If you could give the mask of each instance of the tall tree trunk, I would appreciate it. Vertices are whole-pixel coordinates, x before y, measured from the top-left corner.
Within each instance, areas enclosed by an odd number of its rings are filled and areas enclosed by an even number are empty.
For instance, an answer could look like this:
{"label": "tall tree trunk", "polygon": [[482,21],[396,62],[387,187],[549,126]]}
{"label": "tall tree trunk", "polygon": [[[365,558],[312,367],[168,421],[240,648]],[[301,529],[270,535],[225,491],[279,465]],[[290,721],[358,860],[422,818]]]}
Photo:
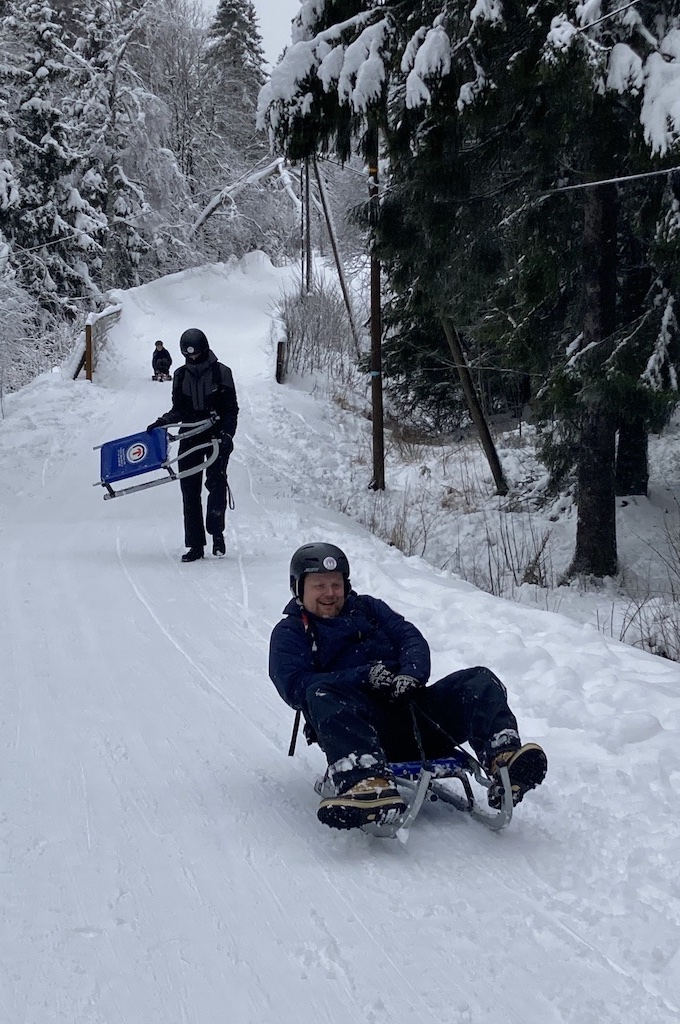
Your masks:
{"label": "tall tree trunk", "polygon": [[[633,408],[626,408],[623,417],[619,417],[619,428],[616,461],[615,480],[615,495],[647,495],[649,475],[648,456],[648,424],[642,415],[636,416]],[[624,253],[628,263],[628,270],[622,277],[622,289],[620,297],[621,320],[624,325],[636,322],[644,314],[646,297],[652,280],[652,270],[647,261],[640,241],[631,233],[626,241]]]}
{"label": "tall tree trunk", "polygon": [[618,443],[616,459],[615,490],[616,495],[647,495],[649,475],[648,458],[648,435],[646,425],[642,417],[635,417],[619,425]]}
{"label": "tall tree trunk", "polygon": [[599,577],[614,575],[617,570],[617,558],[614,485],[615,425],[613,418],[599,405],[594,404],[584,414],[581,426],[578,472],[578,516],[576,550],[567,575],[587,574]]}
{"label": "tall tree trunk", "polygon": [[[582,573],[601,577],[615,574],[617,570],[616,520],[615,505],[615,420],[606,407],[604,397],[596,383],[591,384],[586,380],[584,384],[584,400],[578,461],[578,516],[575,554],[567,575]],[[615,184],[607,184],[587,188],[585,195],[583,250],[585,300],[584,305],[583,350],[585,360],[597,360],[601,343],[614,332],[616,321],[616,261],[617,197]]]}

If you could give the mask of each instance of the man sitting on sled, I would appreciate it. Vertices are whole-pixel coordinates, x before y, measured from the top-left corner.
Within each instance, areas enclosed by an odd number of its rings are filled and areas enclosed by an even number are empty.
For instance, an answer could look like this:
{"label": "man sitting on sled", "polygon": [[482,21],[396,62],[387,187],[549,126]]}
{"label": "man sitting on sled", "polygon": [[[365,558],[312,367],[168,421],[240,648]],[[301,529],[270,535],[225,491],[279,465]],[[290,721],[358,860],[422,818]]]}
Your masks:
{"label": "man sitting on sled", "polygon": [[477,667],[455,672],[428,686],[430,655],[428,644],[417,628],[379,599],[352,591],[348,558],[337,546],[316,542],[297,549],[290,564],[290,584],[293,595],[270,638],[269,674],[281,697],[305,716],[307,740],[318,742],[328,761],[328,774],[336,794],[322,798],[317,817],[334,828],[352,828],[383,821],[405,812],[405,803],[397,788],[389,763],[448,757],[460,743],[469,742],[489,776],[498,779],[488,790],[489,805],[500,808],[503,793],[498,772],[503,765],[508,770],[514,805],[544,780],[548,759],[536,743],[521,744],[515,717],[508,707],[505,686],[488,668]]}
{"label": "man sitting on sled", "polygon": [[172,363],[172,357],[161,340],[156,340],[154,350],[152,357],[152,368],[153,372],[152,379],[158,381],[170,381],[170,370]]}

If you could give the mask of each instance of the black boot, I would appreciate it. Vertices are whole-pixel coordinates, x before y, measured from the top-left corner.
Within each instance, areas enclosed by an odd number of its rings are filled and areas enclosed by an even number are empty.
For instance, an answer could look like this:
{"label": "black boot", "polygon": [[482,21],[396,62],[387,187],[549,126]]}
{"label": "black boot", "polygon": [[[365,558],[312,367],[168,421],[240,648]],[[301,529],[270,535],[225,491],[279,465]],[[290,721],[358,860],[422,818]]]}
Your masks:
{"label": "black boot", "polygon": [[213,546],[212,551],[214,556],[223,556],[226,552],[225,540],[223,534],[213,534]]}
{"label": "black boot", "polygon": [[204,551],[203,547],[191,547],[182,555],[181,560],[183,563],[192,562],[204,558]]}

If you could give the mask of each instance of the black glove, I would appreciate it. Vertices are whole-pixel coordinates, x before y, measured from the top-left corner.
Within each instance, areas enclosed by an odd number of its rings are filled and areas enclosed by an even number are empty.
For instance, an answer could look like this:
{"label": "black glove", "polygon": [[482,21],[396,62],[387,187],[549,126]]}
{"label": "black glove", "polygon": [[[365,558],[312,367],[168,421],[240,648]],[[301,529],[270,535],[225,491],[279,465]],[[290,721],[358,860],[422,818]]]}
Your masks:
{"label": "black glove", "polygon": [[223,457],[228,457],[233,451],[234,445],[232,436],[227,432],[225,431],[220,434],[220,449]]}
{"label": "black glove", "polygon": [[421,681],[414,677],[406,674],[398,674],[393,677],[392,684],[392,693],[395,699],[405,696],[411,696],[424,685]]}
{"label": "black glove", "polygon": [[390,694],[393,689],[394,674],[385,666],[383,662],[377,662],[370,667],[368,674],[368,683],[371,689],[386,694]]}
{"label": "black glove", "polygon": [[147,426],[146,431],[150,433],[155,429],[162,426],[166,425],[161,417],[159,418]]}

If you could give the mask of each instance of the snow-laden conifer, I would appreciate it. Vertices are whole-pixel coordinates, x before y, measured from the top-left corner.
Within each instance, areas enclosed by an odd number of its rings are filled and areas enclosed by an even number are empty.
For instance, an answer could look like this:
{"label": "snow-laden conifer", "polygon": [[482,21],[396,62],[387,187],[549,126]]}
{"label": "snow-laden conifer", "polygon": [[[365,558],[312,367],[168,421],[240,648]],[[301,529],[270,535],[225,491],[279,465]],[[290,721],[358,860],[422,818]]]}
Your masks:
{"label": "snow-laden conifer", "polygon": [[8,78],[13,82],[12,98],[14,107],[3,144],[4,170],[4,201],[0,206],[0,227],[11,247],[11,259],[15,263],[22,286],[54,313],[60,310],[75,316],[81,301],[96,297],[106,222],[102,212],[89,202],[87,174],[91,170],[77,146],[78,132],[72,103],[73,69],[67,32],[53,10],[45,4],[13,0],[3,23],[9,45],[6,54]]}

